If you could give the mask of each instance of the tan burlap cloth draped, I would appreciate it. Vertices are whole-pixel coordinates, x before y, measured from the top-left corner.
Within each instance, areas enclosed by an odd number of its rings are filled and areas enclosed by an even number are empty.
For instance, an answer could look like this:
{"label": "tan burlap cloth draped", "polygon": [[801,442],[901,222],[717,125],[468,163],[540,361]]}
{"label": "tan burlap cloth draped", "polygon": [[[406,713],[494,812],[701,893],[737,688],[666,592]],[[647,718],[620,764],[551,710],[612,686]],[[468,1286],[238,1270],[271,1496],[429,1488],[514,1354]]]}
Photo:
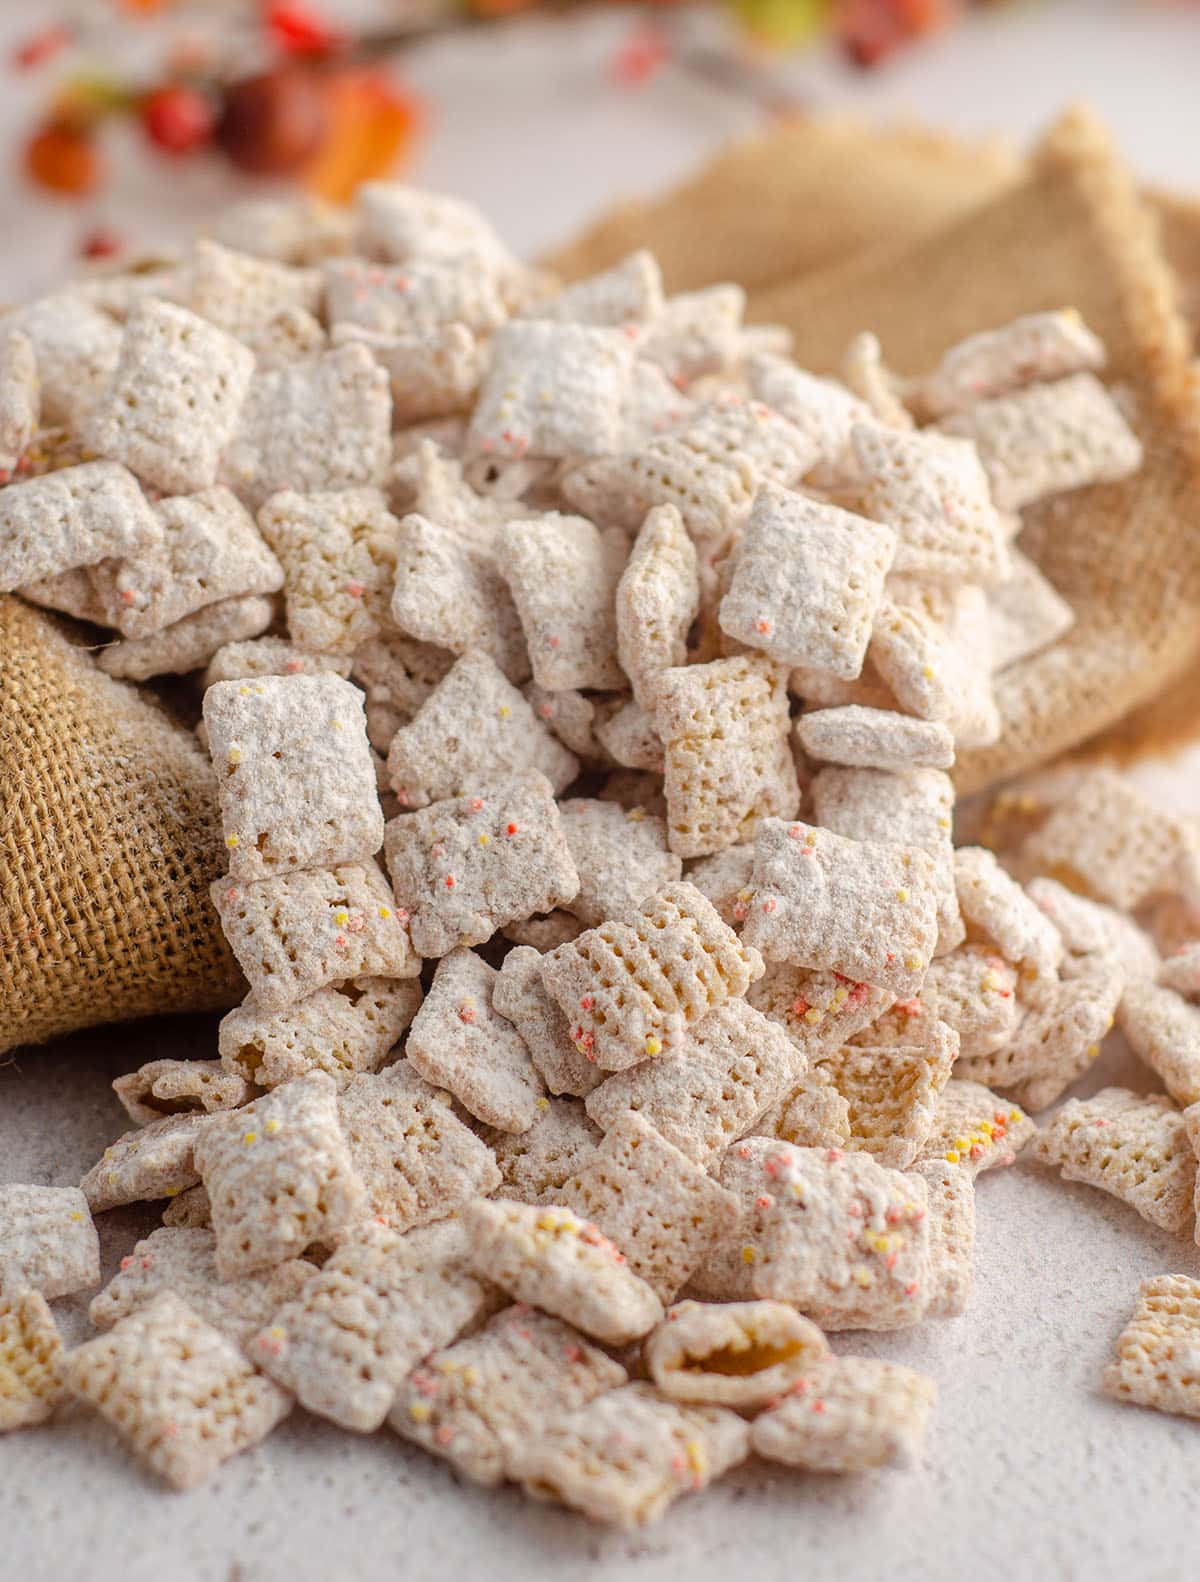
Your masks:
{"label": "tan burlap cloth draped", "polygon": [[[831,369],[854,331],[873,328],[902,373],[928,367],[955,338],[1034,309],[1076,304],[1109,345],[1113,375],[1131,388],[1148,463],[1128,484],[1072,495],[1033,514],[1022,541],[1077,609],[1078,625],[1061,645],[1004,673],[999,688],[1006,729],[999,746],[964,756],[961,783],[976,788],[1097,736],[1127,753],[1191,731],[1200,705],[1200,682],[1179,681],[1200,650],[1200,417],[1187,332],[1151,217],[1092,120],[1074,113],[1052,133],[1029,166],[997,148],[971,147],[915,130],[873,134],[844,121],[796,122],[731,151],[678,193],[657,203],[625,205],[552,262],[576,278],[643,244],[659,252],[672,290],[732,277],[750,287],[752,316],[790,325],[801,363]],[[221,1008],[239,1001],[245,989],[210,907],[206,884],[224,868],[211,772],[193,737],[152,699],[97,672],[68,629],[12,599],[0,600],[0,1051],[91,1024],[158,1012]],[[1200,312],[1200,213],[1188,203],[1155,200],[1168,253],[1185,280],[1184,305]]]}

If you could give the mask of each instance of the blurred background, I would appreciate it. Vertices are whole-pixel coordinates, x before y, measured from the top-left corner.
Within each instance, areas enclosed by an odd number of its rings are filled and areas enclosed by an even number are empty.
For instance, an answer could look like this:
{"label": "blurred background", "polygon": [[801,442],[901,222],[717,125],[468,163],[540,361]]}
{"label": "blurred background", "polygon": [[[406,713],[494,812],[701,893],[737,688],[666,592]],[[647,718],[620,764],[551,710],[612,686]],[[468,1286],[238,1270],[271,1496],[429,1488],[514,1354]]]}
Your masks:
{"label": "blurred background", "polygon": [[596,0],[147,0],[0,0],[0,150],[4,223],[0,228],[0,293],[10,301],[54,284],[86,258],[123,260],[181,240],[215,211],[239,197],[305,190],[342,201],[360,179],[392,173],[480,201],[513,247],[530,254],[559,243],[620,198],[656,193],[688,174],[726,142],[806,110],[839,109],[876,121],[901,119],[1023,143],[1069,99],[1087,97],[1113,126],[1129,159],[1148,181],[1181,190],[1200,189],[1200,0],[666,0],[635,6]]}

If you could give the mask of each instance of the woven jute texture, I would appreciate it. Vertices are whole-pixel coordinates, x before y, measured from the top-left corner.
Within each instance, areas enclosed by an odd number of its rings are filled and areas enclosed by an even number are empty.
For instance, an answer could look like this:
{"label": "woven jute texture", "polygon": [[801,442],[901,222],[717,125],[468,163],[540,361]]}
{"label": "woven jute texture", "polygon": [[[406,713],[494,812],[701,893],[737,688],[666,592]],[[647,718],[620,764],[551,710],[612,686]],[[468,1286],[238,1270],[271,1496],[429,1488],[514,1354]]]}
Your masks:
{"label": "woven jute texture", "polygon": [[224,867],[212,769],[191,733],[173,721],[153,697],[99,673],[88,654],[72,645],[67,628],[11,597],[0,598],[0,1052],[83,1027],[155,1013],[227,1008],[242,999],[246,985],[221,933],[207,887]]}

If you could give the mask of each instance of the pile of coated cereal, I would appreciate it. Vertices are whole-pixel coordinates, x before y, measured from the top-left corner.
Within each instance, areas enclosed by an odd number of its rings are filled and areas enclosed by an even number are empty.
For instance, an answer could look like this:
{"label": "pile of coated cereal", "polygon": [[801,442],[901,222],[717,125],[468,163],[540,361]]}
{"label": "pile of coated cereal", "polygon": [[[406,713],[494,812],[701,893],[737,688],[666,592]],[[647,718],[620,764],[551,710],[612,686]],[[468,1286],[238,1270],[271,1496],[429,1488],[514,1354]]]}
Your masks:
{"label": "pile of coated cereal", "polygon": [[[737,286],[667,297],[648,253],[565,289],[513,259],[478,213],[458,201],[375,183],[346,217],[297,204],[243,208],[169,269],[90,280],[9,313],[0,328],[0,588],[111,629],[96,662],[116,678],[204,672],[203,735],[215,765],[229,866],[212,897],[251,992],[221,1023],[212,1060],[158,1059],[113,1084],[132,1123],[76,1189],[0,1186],[0,1430],[44,1422],[68,1396],[90,1403],[169,1485],[190,1488],[301,1406],[359,1434],[387,1428],[484,1485],[506,1480],[603,1521],[641,1525],[750,1456],[843,1474],[915,1455],[935,1399],[932,1382],[904,1367],[831,1349],[826,1333],[944,1322],[962,1313],[971,1290],[975,1177],[1025,1146],[1175,1233],[1193,1230],[1200,1101],[1200,839],[1108,770],[1053,770],[993,802],[981,845],[953,845],[955,750],[997,740],[993,676],[1062,636],[1073,612],[1019,548],[1022,509],[1057,493],[1127,477],[1142,461],[1122,393],[1103,384],[1104,347],[1068,306],[959,343],[919,380],[895,379],[869,334],[848,347],[841,383],[796,367],[784,331],[744,325]],[[1146,1283],[1104,1385],[1120,1398],[1199,1416],[1200,1281],[1167,1275]],[[100,1282],[94,1213],[164,1200],[163,1220],[90,1303],[98,1337],[65,1351],[48,1302]],[[1087,1070],[1114,1018],[1171,1097],[1108,1089],[1035,1121]]]}

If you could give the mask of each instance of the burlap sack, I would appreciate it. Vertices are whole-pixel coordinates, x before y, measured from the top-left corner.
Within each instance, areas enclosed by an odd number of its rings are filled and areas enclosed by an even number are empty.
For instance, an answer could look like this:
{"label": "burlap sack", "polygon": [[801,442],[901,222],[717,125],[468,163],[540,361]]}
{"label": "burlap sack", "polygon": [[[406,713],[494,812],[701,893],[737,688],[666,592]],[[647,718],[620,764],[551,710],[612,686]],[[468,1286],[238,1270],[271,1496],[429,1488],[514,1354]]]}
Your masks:
{"label": "burlap sack", "polygon": [[227,1008],[242,999],[246,986],[221,932],[206,888],[225,868],[211,766],[190,732],[172,720],[152,695],[106,677],[72,642],[68,628],[11,597],[0,598],[0,1052],[98,1023],[164,1012]]}

